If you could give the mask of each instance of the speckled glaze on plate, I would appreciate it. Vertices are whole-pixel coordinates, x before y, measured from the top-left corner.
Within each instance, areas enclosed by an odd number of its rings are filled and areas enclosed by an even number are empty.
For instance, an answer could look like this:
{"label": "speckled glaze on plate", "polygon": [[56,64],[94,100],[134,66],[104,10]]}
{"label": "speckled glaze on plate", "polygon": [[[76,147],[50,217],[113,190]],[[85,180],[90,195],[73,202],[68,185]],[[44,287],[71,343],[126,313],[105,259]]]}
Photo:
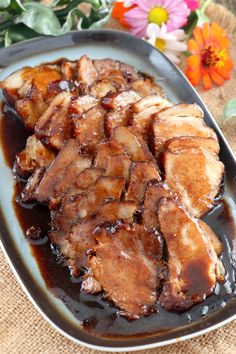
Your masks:
{"label": "speckled glaze on plate", "polygon": [[[56,60],[60,58],[76,59],[85,53],[92,58],[102,58],[109,57],[131,64],[141,71],[153,76],[164,89],[169,99],[175,102],[198,103],[204,111],[206,123],[216,131],[219,139],[221,148],[220,157],[226,168],[226,177],[227,185],[225,197],[230,207],[232,216],[236,219],[235,195],[233,191],[236,191],[236,161],[234,156],[219,128],[197,93],[192,87],[182,73],[162,54],[147,43],[126,33],[108,30],[72,32],[60,37],[45,37],[28,41],[0,50],[0,68],[4,70],[0,71],[0,81],[14,71],[26,65],[34,66],[42,63]],[[5,162],[2,150],[0,150],[1,179],[0,184],[0,228],[2,248],[19,282],[34,305],[47,321],[64,335],[77,343],[95,349],[107,351],[128,351],[158,347],[200,335],[216,328],[236,318],[236,298],[229,299],[222,309],[215,311],[193,323],[170,330],[165,330],[150,336],[140,338],[114,339],[108,339],[95,336],[83,330],[80,324],[60,299],[56,298],[47,287],[41,274],[37,263],[31,252],[30,245],[24,236],[12,206],[13,186],[13,179],[12,172]],[[0,100],[2,100],[2,93],[0,93]]]}

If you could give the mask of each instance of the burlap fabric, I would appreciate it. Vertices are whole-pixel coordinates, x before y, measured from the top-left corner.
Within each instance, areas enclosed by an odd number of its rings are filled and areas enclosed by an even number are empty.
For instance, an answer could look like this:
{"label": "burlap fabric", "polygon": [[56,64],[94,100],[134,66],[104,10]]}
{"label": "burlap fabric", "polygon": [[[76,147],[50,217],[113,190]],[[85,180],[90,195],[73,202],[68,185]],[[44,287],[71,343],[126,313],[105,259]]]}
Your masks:
{"label": "burlap fabric", "polygon": [[[60,354],[94,354],[98,352],[77,345],[62,336],[47,323],[35,309],[26,296],[14,277],[0,249],[0,354],[51,354],[55,353]],[[161,348],[143,351],[148,354],[232,354],[236,353],[236,321],[200,337]],[[200,94],[215,118],[219,122],[221,121],[224,104],[231,98],[236,98],[236,72],[234,68],[231,80],[226,83],[222,88],[214,88],[208,92],[204,92],[199,88]],[[226,29],[231,37],[232,45],[231,52],[232,56],[236,61],[236,42],[235,38],[236,26],[236,18],[225,9],[217,5],[212,5],[208,10],[208,15]],[[236,120],[229,123],[222,129],[236,154]],[[121,29],[117,23],[113,21],[109,26],[111,28],[117,28]]]}

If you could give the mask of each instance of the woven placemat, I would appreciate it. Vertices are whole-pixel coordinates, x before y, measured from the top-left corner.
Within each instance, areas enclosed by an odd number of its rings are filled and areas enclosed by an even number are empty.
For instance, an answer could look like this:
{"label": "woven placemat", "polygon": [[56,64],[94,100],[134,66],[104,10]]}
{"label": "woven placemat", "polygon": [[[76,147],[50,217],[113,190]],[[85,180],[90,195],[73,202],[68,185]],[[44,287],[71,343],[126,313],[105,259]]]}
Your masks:
{"label": "woven placemat", "polygon": [[[27,298],[20,286],[14,277],[0,249],[0,354],[80,354],[94,354],[99,352],[79,346],[62,336],[47,323],[36,310]],[[147,354],[232,354],[236,353],[236,320],[223,327],[200,337],[161,348],[143,351]],[[226,102],[231,98],[236,96],[236,72],[234,68],[231,79],[221,88],[216,87],[206,93],[199,89],[200,94],[217,121],[220,122],[223,108]],[[226,29],[230,36],[232,45],[231,52],[233,60],[236,60],[236,18],[222,6],[213,4],[208,9],[208,15],[220,25]],[[236,155],[236,122],[232,121],[227,124],[223,131]],[[107,27],[117,29],[122,29],[116,21],[112,21]]]}

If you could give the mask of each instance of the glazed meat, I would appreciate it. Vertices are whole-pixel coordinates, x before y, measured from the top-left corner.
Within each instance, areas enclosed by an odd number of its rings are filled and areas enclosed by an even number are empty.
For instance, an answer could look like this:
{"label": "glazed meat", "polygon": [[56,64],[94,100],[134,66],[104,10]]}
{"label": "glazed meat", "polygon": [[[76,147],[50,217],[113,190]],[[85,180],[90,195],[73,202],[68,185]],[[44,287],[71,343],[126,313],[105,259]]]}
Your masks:
{"label": "glazed meat", "polygon": [[224,165],[220,162],[217,154],[219,150],[218,142],[210,138],[196,138],[190,137],[188,138],[175,138],[166,143],[166,148],[164,155],[163,163],[165,172],[165,180],[172,191],[176,193],[181,201],[193,216],[200,217],[213,208],[215,200],[219,193],[220,188],[224,172]]}
{"label": "glazed meat", "polygon": [[118,177],[112,177],[102,176],[97,179],[94,185],[89,191],[87,195],[79,195],[76,204],[77,217],[81,219],[87,217],[97,210],[104,200],[109,199],[119,199],[124,188],[124,178]]}
{"label": "glazed meat", "polygon": [[105,175],[105,170],[92,167],[84,169],[78,176],[77,176],[75,181],[71,187],[67,190],[63,197],[63,201],[68,200],[71,196],[86,192],[87,189],[95,183],[95,182],[100,176]]}
{"label": "glazed meat", "polygon": [[98,105],[99,104],[99,100],[89,95],[86,95],[78,97],[73,97],[70,104],[69,111],[76,125],[76,119],[79,118],[80,118],[81,114],[85,113],[88,110]]}
{"label": "glazed meat", "polygon": [[111,231],[105,228],[99,228],[94,235],[98,245],[94,247],[95,255],[91,257],[89,262],[95,277],[105,291],[108,296],[116,305],[120,310],[121,314],[133,319],[141,316],[150,314],[153,310],[157,297],[157,290],[159,285],[158,270],[161,266],[160,263],[162,256],[162,245],[160,239],[154,231],[148,232],[142,225],[134,225],[124,224],[117,227]]}
{"label": "glazed meat", "polygon": [[215,132],[211,128],[207,127],[203,119],[204,117],[203,112],[199,106],[195,104],[179,104],[173,106],[169,108],[164,109],[154,115],[152,124],[151,125],[151,142],[154,154],[157,158],[163,150],[165,142],[175,137],[188,136],[208,138],[214,138],[217,142],[217,138]]}
{"label": "glazed meat", "polygon": [[148,95],[152,94],[156,94],[162,97],[163,97],[163,92],[160,86],[159,86],[149,78],[147,77],[143,77],[131,82],[130,87],[135,91],[142,97],[148,96]]}
{"label": "glazed meat", "polygon": [[71,275],[78,278],[78,291],[93,294],[101,292],[98,296],[113,302],[117,308],[117,314],[132,320],[158,312],[158,303],[167,310],[183,311],[202,301],[212,293],[217,281],[224,282],[225,270],[221,260],[222,246],[220,239],[204,221],[198,219],[208,212],[220,201],[225,166],[219,161],[219,144],[216,134],[204,121],[204,113],[197,104],[175,104],[166,98],[161,88],[149,77],[129,65],[113,59],[92,59],[84,54],[80,59],[71,61],[62,59],[53,64],[40,65],[34,68],[26,67],[14,73],[0,83],[9,106],[14,109],[27,127],[33,131],[32,135],[28,138],[24,149],[16,155],[14,171],[26,183],[18,199],[23,205],[29,202],[45,204],[49,210],[51,220],[48,235],[62,264],[69,267]]}
{"label": "glazed meat", "polygon": [[72,133],[72,123],[70,117],[68,113],[68,109],[71,99],[72,95],[67,92],[63,92],[56,96],[51,102],[47,109],[38,121],[35,127],[35,134],[37,138],[41,140],[44,145],[49,145],[51,148],[59,150],[67,139],[71,137]]}
{"label": "glazed meat", "polygon": [[134,91],[130,90],[129,91],[125,91],[118,93],[113,93],[109,94],[102,99],[102,104],[105,109],[109,109],[105,116],[104,125],[105,123],[105,130],[107,137],[111,137],[113,129],[119,125],[123,126],[127,126],[130,113],[130,105],[135,102],[141,99],[141,96]]}
{"label": "glazed meat", "polygon": [[126,151],[122,148],[123,147],[116,142],[112,140],[111,140],[107,142],[102,142],[98,145],[97,150],[96,158],[94,163],[97,168],[100,168],[105,169],[107,165],[108,156],[109,157],[116,155],[122,154]]}
{"label": "glazed meat", "polygon": [[130,112],[129,111],[129,107],[121,110],[111,110],[107,112],[104,118],[104,123],[106,136],[108,137],[112,137],[113,129],[117,127],[118,126],[127,126]]}
{"label": "glazed meat", "polygon": [[177,202],[170,198],[161,198],[158,204],[158,222],[160,230],[164,237],[167,246],[168,254],[168,259],[169,277],[164,283],[163,289],[160,298],[160,302],[163,307],[168,310],[184,310],[203,300],[212,293],[216,283],[216,275],[217,257],[212,244],[209,239],[204,233],[200,227],[196,219],[190,216]]}
{"label": "glazed meat", "polygon": [[69,139],[63,146],[55,159],[51,165],[49,166],[40,182],[40,183],[36,191],[36,197],[39,202],[49,202],[50,198],[53,196],[54,192],[55,186],[61,179],[66,168],[75,160],[77,156],[80,152],[80,147],[78,143],[73,139]]}
{"label": "glazed meat", "polygon": [[131,127],[127,128],[125,127],[119,126],[114,129],[112,137],[114,141],[118,143],[125,151],[129,156],[131,160],[135,162],[140,161],[154,161],[154,158],[149,149],[146,143],[142,138],[139,133],[138,133]]}
{"label": "glazed meat", "polygon": [[141,99],[140,95],[135,92],[136,91],[128,90],[130,91],[125,91],[118,93],[112,93],[105,96],[102,100],[102,106],[106,109],[113,109],[118,110],[122,109],[128,105],[132,104],[132,103],[136,102]]}
{"label": "glazed meat", "polygon": [[49,166],[54,159],[55,155],[52,151],[48,149],[32,134],[27,140],[25,149],[16,155],[15,166],[17,173],[22,177],[27,177],[38,168],[43,167],[45,168]]}
{"label": "glazed meat", "polygon": [[78,62],[78,79],[81,85],[81,87],[84,93],[88,93],[93,96],[98,98],[102,98],[107,94],[111,92],[117,92],[121,90],[126,90],[130,88],[132,82],[142,77],[142,75],[138,72],[131,66],[112,59],[92,60],[85,55],[80,58]]}
{"label": "glazed meat", "polygon": [[[4,94],[7,99],[15,108],[20,117],[28,128],[33,130],[36,123],[47,107],[46,97],[48,85],[53,82],[57,81],[61,79],[60,67],[56,65],[43,65],[33,68],[25,67],[12,74],[0,84]],[[57,94],[57,89],[54,93]],[[52,92],[50,96],[53,96]]]}
{"label": "glazed meat", "polygon": [[73,161],[68,165],[66,169],[63,173],[60,179],[55,185],[54,188],[54,193],[50,200],[50,207],[51,209],[56,207],[60,202],[63,195],[73,184],[76,180],[77,176],[81,174],[82,172],[83,171],[91,166],[91,158],[85,155],[78,153]]}
{"label": "glazed meat", "polygon": [[91,108],[81,115],[80,117],[73,121],[74,125],[74,130],[75,138],[77,139],[81,146],[85,151],[94,155],[96,150],[97,145],[105,138],[104,125],[104,116],[106,112],[101,106],[96,106]]}
{"label": "glazed meat", "polygon": [[174,194],[171,192],[166,183],[157,179],[153,180],[151,180],[148,184],[145,192],[144,205],[144,209],[142,215],[142,223],[145,227],[149,228],[154,227],[158,227],[157,214],[157,209],[158,203],[160,199],[165,197],[168,198],[175,198]]}
{"label": "glazed meat", "polygon": [[37,168],[33,173],[28,179],[26,184],[20,196],[20,200],[24,202],[29,202],[34,200],[37,199],[35,193],[42,178],[44,174],[45,170],[45,168],[41,167],[42,168]]}
{"label": "glazed meat", "polygon": [[113,176],[124,177],[127,183],[129,179],[129,174],[130,166],[131,162],[129,158],[126,154],[118,154],[120,155],[108,156],[105,174],[108,176]]}
{"label": "glazed meat", "polygon": [[[111,225],[117,222],[118,220],[130,223],[134,222],[133,221],[133,215],[135,212],[137,207],[134,202],[130,202],[110,201],[101,206],[97,213],[84,220],[82,224],[78,223],[73,226],[70,233],[68,237],[68,241],[70,244],[70,251],[69,258],[74,259],[76,266],[74,273],[78,272],[77,268],[84,267],[88,267],[88,258],[87,254],[90,249],[91,251],[96,244],[94,236],[96,227],[97,229],[99,225]],[[74,255],[71,254],[71,249],[73,249]]]}
{"label": "glazed meat", "polygon": [[125,198],[127,200],[132,200],[136,202],[137,204],[141,204],[143,201],[146,187],[149,181],[155,179],[159,180],[161,179],[159,174],[156,169],[154,164],[151,162],[138,162],[136,163],[132,163],[130,170],[130,179],[129,184]]}
{"label": "glazed meat", "polygon": [[170,102],[163,98],[155,94],[153,94],[143,98],[131,106],[131,115],[129,120],[129,124],[133,127],[142,135],[145,140],[148,140],[148,136],[150,127],[152,120],[152,115],[157,112],[163,109],[164,108],[169,107],[172,105]]}
{"label": "glazed meat", "polygon": [[82,56],[78,62],[77,66],[78,72],[77,71],[78,76],[78,80],[83,84],[87,86],[89,86],[93,84],[98,78],[98,73],[94,65],[92,60],[85,55],[83,56]]}
{"label": "glazed meat", "polygon": [[105,201],[112,200],[119,200],[123,191],[125,186],[125,182],[124,178],[120,177],[115,177],[101,176],[96,179],[94,184],[90,185],[88,189],[83,193],[76,194],[68,198],[63,199],[60,209],[52,213],[52,225],[53,229],[61,230],[66,231],[75,223],[79,221],[80,223],[85,218],[87,218],[98,210]]}
{"label": "glazed meat", "polygon": [[77,63],[75,62],[64,60],[61,65],[61,70],[63,79],[68,80],[66,81],[71,81],[75,79],[76,77],[76,75]]}

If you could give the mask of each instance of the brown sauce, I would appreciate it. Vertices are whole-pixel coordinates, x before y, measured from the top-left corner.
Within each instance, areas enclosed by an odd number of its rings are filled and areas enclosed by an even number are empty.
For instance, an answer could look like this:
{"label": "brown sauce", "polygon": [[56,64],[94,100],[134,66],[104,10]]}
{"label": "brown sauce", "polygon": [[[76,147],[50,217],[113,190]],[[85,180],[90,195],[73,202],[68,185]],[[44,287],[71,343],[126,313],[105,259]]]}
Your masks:
{"label": "brown sauce", "polygon": [[[204,219],[213,229],[219,237],[223,245],[223,252],[221,257],[227,272],[225,284],[217,284],[214,293],[202,303],[195,306],[186,312],[180,314],[173,312],[167,312],[158,305],[156,308],[157,312],[149,316],[134,321],[130,321],[123,317],[117,315],[117,308],[110,302],[105,299],[103,294],[91,295],[80,292],[81,278],[74,278],[70,276],[68,268],[64,265],[62,260],[58,256],[56,250],[51,248],[47,235],[50,220],[48,209],[44,206],[33,204],[24,205],[17,202],[17,198],[23,186],[23,182],[17,181],[15,189],[15,194],[13,202],[14,209],[23,231],[25,235],[28,228],[32,226],[40,227],[41,231],[41,238],[37,240],[30,240],[32,252],[37,260],[41,273],[47,286],[57,297],[61,299],[74,315],[83,325],[84,329],[96,335],[110,337],[138,337],[150,335],[159,332],[176,328],[193,322],[224,307],[228,300],[236,295],[235,284],[235,276],[232,257],[233,253],[233,242],[235,235],[235,229],[233,220],[228,205],[224,200],[212,211],[207,215]],[[29,134],[25,129],[22,123],[14,114],[11,110],[5,108],[5,113],[0,126],[2,146],[8,166],[12,169],[14,162],[15,154],[23,149],[27,138]]]}

